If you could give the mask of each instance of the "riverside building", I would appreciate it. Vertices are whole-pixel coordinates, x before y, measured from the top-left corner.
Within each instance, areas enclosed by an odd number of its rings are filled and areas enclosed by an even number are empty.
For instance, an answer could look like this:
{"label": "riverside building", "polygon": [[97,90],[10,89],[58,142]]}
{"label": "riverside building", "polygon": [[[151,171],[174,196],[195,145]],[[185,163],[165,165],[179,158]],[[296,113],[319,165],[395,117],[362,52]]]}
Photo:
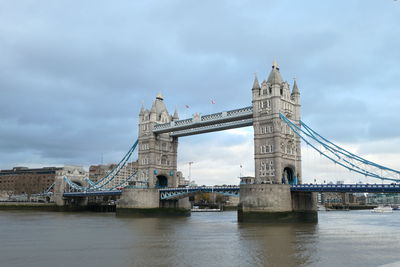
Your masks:
{"label": "riverside building", "polygon": [[15,167],[9,170],[0,170],[0,191],[8,192],[15,195],[22,194],[34,194],[41,193],[47,190],[55,181],[56,177],[67,175],[79,174],[83,175],[87,173],[82,167],[78,166],[66,166],[62,167],[51,167],[35,168],[19,167]]}

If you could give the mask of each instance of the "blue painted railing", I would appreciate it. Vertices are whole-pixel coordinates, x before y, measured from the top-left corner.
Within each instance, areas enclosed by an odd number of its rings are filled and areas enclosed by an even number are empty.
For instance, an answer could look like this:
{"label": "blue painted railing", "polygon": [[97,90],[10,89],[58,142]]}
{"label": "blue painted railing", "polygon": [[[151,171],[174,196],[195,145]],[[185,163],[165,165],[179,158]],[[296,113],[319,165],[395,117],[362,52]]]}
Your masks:
{"label": "blue painted railing", "polygon": [[[296,192],[331,192],[354,193],[400,193],[400,184],[300,184],[296,185],[291,185],[291,191]],[[202,192],[217,193],[232,196],[239,196],[240,191],[240,187],[236,185],[230,186],[205,186],[195,187],[173,188],[167,188],[159,189],[161,200],[174,199],[182,198],[195,193]],[[122,195],[122,190],[105,190],[103,191],[71,192],[67,192],[63,194],[64,197],[69,198],[81,197]]]}
{"label": "blue painted railing", "polygon": [[314,192],[332,192],[355,193],[400,193],[400,184],[301,184],[297,185],[291,185],[291,191]]}

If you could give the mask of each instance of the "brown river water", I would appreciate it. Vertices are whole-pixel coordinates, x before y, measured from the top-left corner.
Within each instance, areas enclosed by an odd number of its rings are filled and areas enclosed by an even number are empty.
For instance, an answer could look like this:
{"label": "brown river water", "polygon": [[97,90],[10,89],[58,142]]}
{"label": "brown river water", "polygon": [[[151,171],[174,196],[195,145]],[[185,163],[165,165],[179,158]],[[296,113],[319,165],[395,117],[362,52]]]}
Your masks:
{"label": "brown river water", "polygon": [[280,266],[376,266],[387,264],[400,267],[400,211],[389,214],[375,214],[365,209],[364,211],[341,211],[319,212],[319,222],[314,224],[291,224],[269,225],[257,223],[237,223],[236,212],[192,213],[191,217],[179,218],[140,218],[116,217],[114,213],[92,213],[86,212],[76,213],[9,211],[0,211],[0,266],[82,266],[86,267],[103,266]]}

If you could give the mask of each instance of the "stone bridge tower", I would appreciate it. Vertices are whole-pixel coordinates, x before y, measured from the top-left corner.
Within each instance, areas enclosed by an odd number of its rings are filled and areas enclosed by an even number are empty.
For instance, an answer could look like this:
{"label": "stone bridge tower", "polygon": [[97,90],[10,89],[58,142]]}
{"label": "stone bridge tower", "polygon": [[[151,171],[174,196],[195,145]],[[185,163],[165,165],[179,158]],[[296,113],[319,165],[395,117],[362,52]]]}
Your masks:
{"label": "stone bridge tower", "polygon": [[288,83],[282,79],[278,64],[274,62],[270,73],[267,80],[262,82],[260,86],[256,76],[255,78],[252,91],[254,139],[255,171],[255,181],[257,184],[266,183],[281,184],[279,183],[292,184],[301,183],[301,154],[300,139],[279,117],[280,112],[290,119],[298,123],[300,119],[300,94],[295,80],[291,91]]}
{"label": "stone bridge tower", "polygon": [[238,207],[238,221],[284,222],[314,222],[318,221],[317,208],[317,198],[315,193],[291,191],[291,184],[301,183],[301,160],[300,139],[280,118],[280,112],[293,121],[298,125],[300,120],[300,94],[295,80],[291,91],[288,83],[282,79],[278,65],[274,62],[270,73],[266,81],[263,81],[260,86],[256,76],[252,90],[254,139],[255,171],[255,184],[240,184],[240,201]]}
{"label": "stone bridge tower", "polygon": [[171,137],[169,133],[165,133],[156,135],[152,131],[155,125],[159,123],[167,123],[171,121],[178,120],[177,110],[171,117],[168,112],[163,100],[164,100],[162,95],[158,94],[152,105],[151,109],[147,110],[142,106],[139,116],[139,129],[138,176],[139,180],[148,183],[149,188],[160,187],[178,187],[178,178],[176,174],[177,168],[177,155],[178,141],[177,137]]}

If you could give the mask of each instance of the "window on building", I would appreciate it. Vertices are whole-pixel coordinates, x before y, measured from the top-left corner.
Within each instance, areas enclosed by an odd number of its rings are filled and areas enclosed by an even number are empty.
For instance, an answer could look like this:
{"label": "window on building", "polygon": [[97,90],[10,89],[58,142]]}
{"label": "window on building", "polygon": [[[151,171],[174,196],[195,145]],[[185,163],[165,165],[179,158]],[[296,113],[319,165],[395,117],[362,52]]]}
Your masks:
{"label": "window on building", "polygon": [[167,163],[167,156],[163,155],[161,158],[161,163],[162,165],[166,165]]}

